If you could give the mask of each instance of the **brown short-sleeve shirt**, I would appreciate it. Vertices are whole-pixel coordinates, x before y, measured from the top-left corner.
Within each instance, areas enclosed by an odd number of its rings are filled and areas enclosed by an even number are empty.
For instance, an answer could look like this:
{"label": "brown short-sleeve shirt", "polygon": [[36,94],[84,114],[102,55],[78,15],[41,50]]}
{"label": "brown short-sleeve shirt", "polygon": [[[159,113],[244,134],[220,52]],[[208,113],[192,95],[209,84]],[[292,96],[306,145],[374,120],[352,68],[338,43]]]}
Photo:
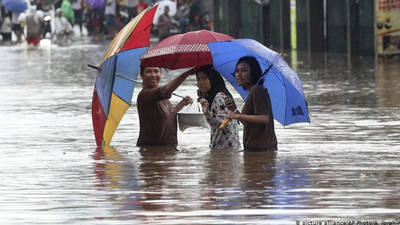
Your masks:
{"label": "brown short-sleeve shirt", "polygon": [[266,150],[277,150],[277,141],[274,128],[274,122],[272,109],[268,91],[261,86],[255,84],[250,90],[242,111],[243,114],[254,115],[268,115],[270,118],[270,122],[267,124],[256,124],[247,122],[243,122],[244,126],[243,133],[243,143],[245,150],[259,151]]}
{"label": "brown short-sleeve shirt", "polygon": [[165,86],[158,88],[144,88],[139,94],[137,100],[137,106],[139,117],[140,126],[139,137],[137,141],[137,146],[152,146],[173,145],[177,145],[177,112],[169,100],[171,95],[166,92],[166,87]]}

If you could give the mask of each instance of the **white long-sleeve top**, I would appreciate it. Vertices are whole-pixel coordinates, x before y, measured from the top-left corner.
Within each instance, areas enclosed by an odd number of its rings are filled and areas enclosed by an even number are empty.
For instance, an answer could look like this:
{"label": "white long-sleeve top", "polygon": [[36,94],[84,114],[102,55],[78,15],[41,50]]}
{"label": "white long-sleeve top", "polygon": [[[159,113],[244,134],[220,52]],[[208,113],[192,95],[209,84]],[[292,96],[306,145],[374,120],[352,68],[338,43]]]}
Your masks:
{"label": "white long-sleeve top", "polygon": [[67,19],[68,18],[62,17],[56,17],[55,20],[55,28],[54,30],[55,34],[63,33],[63,32],[67,31],[72,30],[72,26]]}

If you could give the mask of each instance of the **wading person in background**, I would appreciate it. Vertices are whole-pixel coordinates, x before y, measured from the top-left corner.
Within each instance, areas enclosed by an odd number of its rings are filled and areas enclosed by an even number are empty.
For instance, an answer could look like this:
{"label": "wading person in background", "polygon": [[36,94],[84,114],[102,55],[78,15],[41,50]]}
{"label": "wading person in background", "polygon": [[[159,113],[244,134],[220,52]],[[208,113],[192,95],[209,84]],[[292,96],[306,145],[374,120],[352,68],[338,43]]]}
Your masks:
{"label": "wading person in background", "polygon": [[72,1],[71,5],[74,12],[75,24],[72,24],[73,27],[76,24],[78,24],[80,32],[80,36],[82,36],[82,27],[83,21],[82,17],[83,13],[83,0],[72,0]]}
{"label": "wading person in background", "polygon": [[13,12],[12,15],[12,20],[11,18],[12,24],[12,29],[15,34],[17,39],[16,43],[19,44],[21,44],[22,40],[23,29],[22,28],[21,23],[19,19],[21,13]]}
{"label": "wading person in background", "polygon": [[55,42],[59,45],[67,45],[71,44],[73,36],[73,30],[72,26],[67,19],[63,15],[63,13],[61,9],[57,9],[56,14],[57,12],[54,22],[55,27],[54,28]]}
{"label": "wading person in background", "polygon": [[188,96],[184,98],[174,107],[169,100],[172,94],[186,79],[190,75],[195,73],[194,69],[187,71],[165,85],[160,87],[159,84],[162,75],[160,67],[141,67],[140,75],[142,76],[144,86],[138,95],[137,100],[137,104],[140,126],[139,137],[137,141],[137,146],[172,146],[176,147],[178,143],[177,138],[177,112],[181,110],[186,105],[190,104],[194,101]]}
{"label": "wading person in background", "polygon": [[[236,113],[229,111],[226,118],[233,119],[237,119],[242,122],[244,127],[243,132],[243,143],[245,151],[258,151],[277,150],[277,141],[274,128],[274,122],[270,98],[267,90],[263,86],[264,81],[262,77],[262,72],[258,61],[253,56],[246,56],[239,59],[236,66],[235,75],[236,82],[242,87],[249,92],[242,110],[242,113]],[[231,104],[228,99],[227,105]]]}
{"label": "wading person in background", "polygon": [[237,120],[232,120],[229,124],[228,123],[222,131],[218,128],[225,119],[229,109],[225,105],[225,99],[230,98],[233,106],[232,111],[236,109],[231,93],[227,89],[224,81],[219,73],[213,69],[211,65],[207,65],[199,68],[196,74],[197,85],[198,87],[199,101],[202,106],[203,113],[205,114],[206,120],[211,129],[210,134],[210,149],[217,149],[236,150],[240,148],[238,125]]}
{"label": "wading person in background", "polygon": [[163,14],[159,16],[157,26],[158,31],[159,41],[161,41],[170,36],[171,20],[171,18],[168,13],[169,13],[169,6],[165,6],[164,8],[164,12]]}
{"label": "wading person in background", "polygon": [[116,0],[106,0],[105,15],[106,19],[106,23],[105,25],[108,33],[107,36],[108,39],[113,39],[116,26]]}
{"label": "wading person in background", "polygon": [[40,42],[40,38],[42,33],[43,24],[42,22],[42,18],[39,12],[41,11],[36,11],[36,6],[31,6],[30,13],[26,16],[25,20],[27,29],[27,36],[26,40],[28,45],[32,44],[33,46],[37,47]]}

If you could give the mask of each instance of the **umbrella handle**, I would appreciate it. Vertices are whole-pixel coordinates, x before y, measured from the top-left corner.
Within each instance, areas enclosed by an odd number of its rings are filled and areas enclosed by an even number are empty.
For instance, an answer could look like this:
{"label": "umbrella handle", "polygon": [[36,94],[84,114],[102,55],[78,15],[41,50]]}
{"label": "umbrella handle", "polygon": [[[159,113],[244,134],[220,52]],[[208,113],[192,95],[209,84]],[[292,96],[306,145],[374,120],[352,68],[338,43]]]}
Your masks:
{"label": "umbrella handle", "polygon": [[230,121],[230,119],[225,119],[221,125],[220,124],[219,129],[221,129],[221,130],[225,128],[226,126]]}

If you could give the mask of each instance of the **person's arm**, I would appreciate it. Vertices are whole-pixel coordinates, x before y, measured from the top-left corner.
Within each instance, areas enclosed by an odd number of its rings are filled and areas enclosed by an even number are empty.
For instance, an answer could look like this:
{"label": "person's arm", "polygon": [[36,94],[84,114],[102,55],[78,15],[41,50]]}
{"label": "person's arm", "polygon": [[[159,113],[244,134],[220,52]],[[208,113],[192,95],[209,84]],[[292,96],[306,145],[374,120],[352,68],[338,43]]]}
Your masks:
{"label": "person's arm", "polygon": [[175,107],[175,109],[178,113],[184,106],[186,106],[193,103],[193,99],[191,97],[187,96],[181,100]]}
{"label": "person's arm", "polygon": [[189,75],[194,74],[195,74],[196,70],[196,68],[193,68],[183,73],[177,77],[176,78],[165,85],[167,94],[170,95],[184,82]]}
{"label": "person's arm", "polygon": [[226,118],[231,119],[237,119],[242,122],[245,122],[259,124],[268,124],[270,121],[270,117],[267,115],[251,115],[236,113],[229,111]]}

